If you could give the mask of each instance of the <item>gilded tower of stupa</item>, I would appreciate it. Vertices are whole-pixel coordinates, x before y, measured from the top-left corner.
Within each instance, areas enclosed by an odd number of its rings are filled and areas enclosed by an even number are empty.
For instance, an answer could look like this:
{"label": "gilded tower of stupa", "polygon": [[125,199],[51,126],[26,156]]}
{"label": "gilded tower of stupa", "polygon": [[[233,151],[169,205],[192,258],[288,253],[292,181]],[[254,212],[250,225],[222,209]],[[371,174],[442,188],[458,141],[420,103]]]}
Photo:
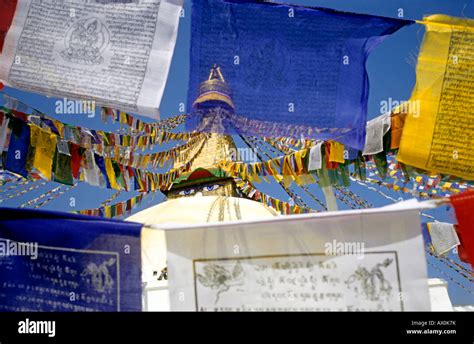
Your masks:
{"label": "gilded tower of stupa", "polygon": [[222,122],[221,115],[235,110],[231,89],[226,82],[219,67],[215,66],[211,69],[208,79],[201,83],[198,96],[193,104],[194,109],[198,110],[205,114],[202,120],[204,126],[212,129],[207,138],[182,153],[183,159],[175,159],[175,167],[179,166],[190,157],[194,157],[191,167],[191,172],[184,174],[177,179],[169,190],[162,190],[167,197],[167,201],[142,211],[128,218],[128,220],[148,224],[178,223],[191,224],[221,221],[249,220],[277,216],[276,211],[258,202],[242,197],[237,190],[233,179],[229,177],[218,165],[220,161],[235,158],[236,146],[231,136],[220,134]]}

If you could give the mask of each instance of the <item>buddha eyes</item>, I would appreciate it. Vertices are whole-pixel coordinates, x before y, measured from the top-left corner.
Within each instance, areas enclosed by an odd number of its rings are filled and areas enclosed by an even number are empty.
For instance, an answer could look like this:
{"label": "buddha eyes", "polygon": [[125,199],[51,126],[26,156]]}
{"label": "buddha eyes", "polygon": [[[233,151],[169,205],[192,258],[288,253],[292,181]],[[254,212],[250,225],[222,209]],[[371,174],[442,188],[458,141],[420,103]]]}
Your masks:
{"label": "buddha eyes", "polygon": [[[204,186],[201,190],[203,192],[210,192],[215,190],[222,186],[223,185],[217,184],[213,185]],[[183,196],[187,196],[192,195],[196,193],[196,189],[190,188],[192,189],[189,189],[183,190],[179,192],[179,195]]]}
{"label": "buddha eyes", "polygon": [[221,185],[216,184],[214,185],[205,186],[202,190],[205,191],[213,191],[219,188]]}
{"label": "buddha eyes", "polygon": [[187,196],[191,195],[195,193],[195,189],[185,189],[187,190],[183,190],[179,192],[179,195],[186,196]]}

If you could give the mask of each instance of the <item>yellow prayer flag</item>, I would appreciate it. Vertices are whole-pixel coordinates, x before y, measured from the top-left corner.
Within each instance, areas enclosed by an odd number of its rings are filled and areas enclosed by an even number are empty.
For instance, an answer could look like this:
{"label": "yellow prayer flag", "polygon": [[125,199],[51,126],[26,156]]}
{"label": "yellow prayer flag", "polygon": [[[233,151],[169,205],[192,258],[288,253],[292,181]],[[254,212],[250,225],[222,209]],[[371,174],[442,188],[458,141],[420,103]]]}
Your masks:
{"label": "yellow prayer flag", "polygon": [[55,120],[53,122],[61,137],[64,137],[64,124],[59,121]]}
{"label": "yellow prayer flag", "polygon": [[283,165],[283,169],[282,173],[283,177],[283,182],[285,187],[288,187],[292,184],[295,179],[296,174],[291,165],[291,157],[289,156],[285,156],[284,158]]}
{"label": "yellow prayer flag", "polygon": [[120,190],[120,188],[118,184],[117,183],[114,170],[112,164],[112,162],[110,158],[105,158],[105,164],[107,176],[109,180],[111,188],[113,189]]}
{"label": "yellow prayer flag", "polygon": [[306,150],[301,150],[296,152],[295,153],[295,160],[297,168],[297,169],[299,172],[303,171],[304,168],[303,163],[304,162],[303,160],[306,154]]}
{"label": "yellow prayer flag", "polygon": [[261,183],[261,181],[259,177],[258,164],[254,163],[252,165],[251,163],[252,173],[252,181],[257,183]]}
{"label": "yellow prayer flag", "polygon": [[110,218],[112,217],[111,206],[105,206],[104,209],[104,215],[106,218]]}
{"label": "yellow prayer flag", "polygon": [[303,174],[298,176],[297,175],[295,182],[296,180],[297,185],[304,185],[313,184],[317,182],[311,174]]}
{"label": "yellow prayer flag", "polygon": [[119,122],[122,124],[126,124],[128,123],[127,119],[127,115],[124,111],[120,111],[119,118]]}
{"label": "yellow prayer flag", "polygon": [[147,168],[150,161],[150,155],[145,155],[144,154],[143,159],[141,163],[141,167],[144,169],[146,169]]}
{"label": "yellow prayer flag", "polygon": [[277,211],[280,211],[280,206],[279,208],[280,204],[280,200],[276,199],[275,200],[275,207]]}
{"label": "yellow prayer flag", "polygon": [[344,145],[338,142],[332,141],[328,141],[330,148],[329,161],[334,162],[343,163],[345,162],[344,155]]}
{"label": "yellow prayer flag", "polygon": [[403,131],[398,157],[398,161],[413,166],[427,170],[449,174],[469,180],[474,179],[474,115],[474,35],[474,19],[458,18],[442,15],[434,15],[424,18],[423,22],[426,26],[426,33],[419,55],[417,69],[417,80],[409,103],[408,112]]}
{"label": "yellow prayer flag", "polygon": [[452,184],[453,183],[447,182],[442,186],[442,189],[447,189],[451,188]]}
{"label": "yellow prayer flag", "polygon": [[52,165],[57,143],[57,136],[34,125],[30,125],[30,143],[32,147],[35,147],[35,151],[32,166],[42,175],[44,179],[51,180],[52,178]]}

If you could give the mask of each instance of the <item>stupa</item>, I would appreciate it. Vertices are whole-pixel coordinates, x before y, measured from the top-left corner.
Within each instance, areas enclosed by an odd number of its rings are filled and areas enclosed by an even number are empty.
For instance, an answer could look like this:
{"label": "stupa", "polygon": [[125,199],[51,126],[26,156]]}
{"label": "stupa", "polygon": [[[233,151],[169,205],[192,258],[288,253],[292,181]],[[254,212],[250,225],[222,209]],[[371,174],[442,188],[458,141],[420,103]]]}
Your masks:
{"label": "stupa", "polygon": [[161,190],[167,197],[166,201],[130,216],[126,220],[145,224],[142,233],[142,280],[145,292],[144,309],[153,310],[167,310],[168,306],[166,258],[166,241],[164,232],[158,228],[171,224],[198,224],[242,220],[253,220],[273,217],[279,215],[275,210],[259,202],[249,199],[238,190],[233,179],[228,176],[218,165],[219,161],[236,159],[236,146],[231,136],[220,134],[218,126],[222,126],[222,115],[233,113],[235,109],[230,88],[227,84],[219,68],[215,65],[211,70],[208,80],[200,84],[198,96],[193,104],[194,109],[200,111],[203,116],[201,120],[205,126],[212,125],[213,129],[204,142],[189,148],[190,152],[184,151],[180,157],[174,161],[174,167],[181,165],[189,157],[194,156],[190,172],[179,177],[168,190]]}
{"label": "stupa", "polygon": [[[213,129],[203,144],[197,144],[193,147],[189,148],[190,152],[185,151],[181,154],[186,157],[195,156],[191,168],[191,172],[183,175],[175,181],[169,190],[162,190],[168,200],[131,216],[126,220],[152,225],[168,223],[194,224],[219,221],[251,220],[276,216],[277,212],[263,204],[247,198],[238,191],[232,178],[228,177],[224,171],[218,167],[218,163],[223,160],[229,160],[236,157],[237,148],[231,136],[220,134],[217,127],[221,125],[222,117],[218,114],[233,112],[235,108],[230,87],[226,83],[220,68],[215,65],[210,72],[208,79],[200,84],[198,97],[193,104],[194,109],[198,110],[206,116],[202,121],[210,121]],[[183,163],[182,158],[177,158],[174,163],[176,167]]]}

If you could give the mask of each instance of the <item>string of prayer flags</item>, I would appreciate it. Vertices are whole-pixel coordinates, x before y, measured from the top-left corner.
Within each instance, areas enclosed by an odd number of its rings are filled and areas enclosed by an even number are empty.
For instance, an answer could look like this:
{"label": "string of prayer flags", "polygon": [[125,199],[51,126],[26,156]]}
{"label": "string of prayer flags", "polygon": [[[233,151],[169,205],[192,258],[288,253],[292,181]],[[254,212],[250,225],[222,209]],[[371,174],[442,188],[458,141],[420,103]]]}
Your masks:
{"label": "string of prayer flags", "polygon": [[[301,160],[304,173],[315,173],[321,186],[334,185],[349,185],[349,176],[348,167],[352,163],[354,167],[354,177],[360,180],[367,180],[366,169],[370,172],[368,176],[378,174],[382,179],[385,175],[396,180],[393,184],[378,180],[368,180],[372,183],[376,183],[387,188],[425,198],[442,197],[448,192],[457,193],[470,188],[469,184],[464,183],[460,180],[456,180],[451,176],[430,175],[418,174],[421,172],[397,162],[392,154],[391,146],[391,130],[383,135],[383,151],[374,155],[365,156],[359,151],[356,156],[349,154],[344,147],[340,151],[344,151],[344,163],[331,161],[331,142],[316,142],[306,141],[309,145],[303,144],[309,152],[305,153],[305,158]],[[293,172],[291,166],[295,166],[300,159],[296,158],[296,152],[300,152],[289,146],[299,142],[294,139],[286,140],[282,138],[274,139],[262,138],[262,140],[270,145],[270,150],[277,155],[282,152],[291,157],[279,157],[260,163],[255,163],[245,167],[239,166],[242,162],[236,162],[235,166],[230,162],[224,163],[225,168],[231,175],[257,182],[257,175],[262,177],[273,176],[278,183],[284,179],[282,174],[287,174],[291,178],[286,178],[288,183],[294,179],[300,186],[301,176],[308,176],[308,174],[298,174],[296,168]],[[410,181],[417,184],[416,192],[405,185]],[[394,111],[391,118],[404,115],[404,110],[400,112]],[[398,180],[402,180],[403,186],[396,185]],[[286,169],[281,169],[286,158]],[[256,139],[249,136],[250,140]]]}
{"label": "string of prayer flags", "polygon": [[[71,185],[76,180],[81,180],[96,186],[113,188],[117,190],[130,190],[135,188],[147,191],[163,187],[181,172],[172,171],[164,176],[147,172],[139,173],[144,176],[140,181],[135,180],[135,170],[139,168],[146,169],[150,164],[154,167],[161,166],[168,160],[180,157],[180,161],[189,161],[191,154],[197,155],[191,147],[201,142],[201,148],[207,134],[198,133],[186,143],[166,151],[149,154],[134,154],[132,150],[126,150],[122,153],[117,146],[108,146],[99,148],[96,131],[80,128],[79,137],[74,140],[90,149],[84,148],[75,143],[64,140],[57,135],[56,151],[51,143],[46,150],[52,154],[52,180]],[[272,176],[275,180],[288,186],[294,181],[299,185],[316,182],[308,171],[313,171],[317,176],[321,185],[349,185],[348,164],[353,163],[359,176],[363,180],[365,176],[365,161],[362,156],[350,157],[344,145],[334,141],[319,142],[320,147],[319,154],[312,141],[280,138],[276,140],[266,138],[262,140],[282,151],[287,155],[260,163],[247,164],[240,162],[224,162],[223,165],[233,176],[259,183],[259,177]],[[41,159],[41,151],[35,154],[35,147],[28,142],[23,143],[23,152],[16,149],[18,157],[27,157],[25,162],[13,160],[21,166],[25,166],[24,174],[38,172],[48,179],[49,159]],[[53,121],[30,120],[34,117],[11,109],[9,113],[2,113],[4,118],[14,118],[16,124],[26,120],[35,131],[41,130],[42,135],[65,134],[70,127],[66,125],[59,125]],[[403,164],[395,168],[387,160],[386,154],[390,154],[391,133],[387,132],[383,138],[384,151],[372,156],[378,174],[383,177],[387,174],[394,179],[409,176],[402,172]],[[410,174],[422,179],[425,190],[432,189],[431,193],[419,192],[424,197],[435,196],[438,186],[445,190],[460,190],[463,186],[451,181],[441,181],[439,176],[431,179],[426,179],[407,170]],[[183,172],[190,167],[190,163],[182,165],[178,170]],[[306,147],[297,151],[289,145]],[[112,136],[107,139],[107,143],[116,143]],[[12,157],[13,150],[5,154],[5,158]],[[16,135],[13,135],[12,143],[14,148]],[[43,164],[39,169],[35,168],[37,164]],[[321,162],[313,166],[315,160]],[[14,164],[8,168],[15,170]],[[84,153],[92,149],[91,154]],[[373,164],[368,161],[371,169]],[[7,161],[6,166],[11,165]],[[40,127],[33,123],[38,123]]]}
{"label": "string of prayer flags", "polygon": [[474,152],[472,148],[474,133],[474,59],[474,51],[471,47],[474,43],[474,19],[459,18],[442,15],[433,15],[423,18],[426,29],[425,35],[418,59],[416,84],[410,100],[409,112],[405,122],[398,157],[400,162],[426,170],[449,174],[460,177],[466,180],[474,180]]}
{"label": "string of prayer flags", "polygon": [[[227,117],[223,122],[225,133],[262,136],[258,123],[267,127],[273,135],[300,138],[331,139],[362,151],[364,145],[368,90],[368,78],[365,63],[371,51],[387,37],[402,27],[412,24],[412,21],[341,12],[329,9],[279,4],[217,0],[193,0],[190,80],[188,91],[188,112],[198,118],[205,115],[192,107],[200,89],[201,80],[206,80],[214,64],[220,68],[228,86],[233,92],[233,100],[238,111],[236,115]],[[197,120],[186,121],[188,130],[194,130],[204,124]],[[221,130],[215,126],[205,126],[206,131]],[[240,63],[234,63],[237,56]]]}
{"label": "string of prayer flags", "polygon": [[269,207],[273,208],[279,212],[284,215],[293,214],[311,213],[316,211],[309,208],[299,206],[295,204],[291,204],[269,196],[254,188],[252,184],[239,178],[235,178],[234,180],[237,187],[241,192],[249,198],[264,204]]}
{"label": "string of prayer flags", "polygon": [[301,139],[297,139],[290,137],[276,137],[278,138],[261,137],[262,140],[273,145],[278,145],[278,149],[283,148],[290,148],[290,145],[295,147],[293,148],[308,148],[308,147],[313,145],[314,144],[314,140]]}
{"label": "string of prayer flags", "polygon": [[[350,189],[337,186],[335,186],[336,193],[335,191],[335,194],[337,198],[339,193],[340,194],[342,195],[338,199],[345,198],[354,203],[354,204],[359,207],[355,207],[355,208],[351,206],[351,208],[355,209],[360,208],[372,208],[374,207],[371,203],[367,202],[367,201],[351,191]],[[347,204],[344,200],[343,202]]]}
{"label": "string of prayer flags", "polygon": [[[347,186],[349,183],[349,175],[347,167],[347,162],[351,162],[358,165],[358,157],[353,157],[345,150],[343,145],[336,143],[334,146],[333,158],[330,158],[331,148],[331,142],[318,142],[311,146],[312,141],[307,141],[302,145],[309,150],[309,154],[305,153],[303,157],[305,158],[304,162],[308,164],[305,171],[315,173],[319,180],[319,185],[323,187],[331,185],[342,185]],[[289,155],[297,152],[285,144],[280,144],[274,140],[268,139],[264,139],[265,142],[269,143],[271,147],[276,148],[279,152],[272,151],[277,154],[283,152]],[[311,184],[317,182],[310,174],[303,173],[295,176],[295,180],[298,185]],[[345,162],[341,163],[335,161],[329,161],[331,159]],[[364,167],[360,165],[360,170]],[[348,159],[352,161],[345,161]]]}
{"label": "string of prayer flags", "polygon": [[186,161],[191,153],[191,149],[189,149],[207,138],[209,134],[202,134],[194,137],[184,144],[179,146],[174,147],[168,150],[155,153],[145,154],[138,154],[134,155],[130,152],[128,152],[124,155],[116,155],[112,158],[117,162],[135,167],[140,167],[144,169],[148,168],[151,164],[152,168],[163,167],[166,162],[170,161],[174,161],[179,158],[182,161]]}
{"label": "string of prayer flags", "polygon": [[100,207],[97,208],[80,210],[75,212],[79,214],[91,216],[98,216],[108,218],[113,218],[122,217],[130,214],[132,210],[141,205],[144,200],[152,194],[154,198],[155,194],[156,193],[144,192],[138,195],[126,200],[112,204],[108,204],[118,196],[112,197],[110,198],[107,203],[103,202]]}
{"label": "string of prayer flags", "polygon": [[101,151],[109,146],[127,148],[139,147],[143,149],[147,148],[151,148],[155,145],[159,145],[171,141],[187,141],[203,134],[200,133],[191,133],[183,132],[175,133],[167,131],[162,131],[155,128],[147,135],[136,135],[120,134],[89,129],[60,122],[60,121],[50,118],[43,114],[40,116],[26,114],[26,113],[0,106],[0,113],[19,118],[26,122],[34,124],[42,128],[47,128],[65,140],[73,142],[86,148],[90,148],[92,144],[96,150]]}
{"label": "string of prayer flags", "polygon": [[132,129],[138,132],[148,134],[152,132],[154,128],[158,129],[167,130],[171,130],[184,123],[188,114],[182,114],[166,118],[154,123],[148,123],[144,122],[130,114],[120,110],[115,110],[111,108],[101,107],[101,116],[105,123],[108,118],[112,118],[112,121],[127,125]]}
{"label": "string of prayer flags", "polygon": [[32,182],[32,180],[27,179],[17,176],[14,174],[4,170],[0,172],[0,186],[4,186],[6,184],[10,184],[5,187],[0,188],[0,193],[1,193],[20,187],[18,186],[26,185]]}
{"label": "string of prayer flags", "polygon": [[4,196],[3,195],[1,200],[0,198],[0,203],[1,203],[6,200],[14,198],[19,197],[32,191],[47,184],[46,180],[42,182],[33,184],[34,185],[27,186],[29,187],[18,192],[17,192]]}
{"label": "string of prayer flags", "polygon": [[[393,178],[395,182],[401,181],[405,185],[410,181],[416,184],[416,190],[422,190],[431,192],[443,196],[442,193],[458,193],[473,188],[472,183],[466,182],[459,178],[447,175],[431,174],[427,174],[423,171],[418,171],[414,169],[397,162],[394,156],[387,156],[390,158],[388,164],[388,177]],[[369,176],[378,174],[376,166],[373,161],[369,160],[366,163],[366,168],[369,173]]]}
{"label": "string of prayer flags", "polygon": [[76,187],[76,185],[71,185],[73,186],[68,186],[64,188],[62,188],[56,193],[48,197],[48,198],[41,202],[37,204],[33,207],[33,209],[37,209],[44,206],[45,205],[58,198],[67,192]]}
{"label": "string of prayer flags", "polygon": [[[176,40],[180,14],[183,0],[151,0],[144,2],[130,2],[125,6],[112,6],[104,1],[82,2],[39,2],[27,0],[19,0],[14,19],[6,38],[4,51],[0,58],[0,79],[10,86],[60,98],[69,97],[91,103],[93,108],[97,104],[119,108],[150,117],[155,119],[159,117],[159,109],[170,66]],[[71,20],[71,13],[77,13],[77,19]],[[87,13],[96,15],[90,17]]]}
{"label": "string of prayer flags", "polygon": [[[282,182],[287,187],[294,181],[299,185],[303,185],[317,182],[309,173],[308,167],[311,160],[310,149],[306,148],[301,150],[295,151],[287,155],[271,159],[263,162],[249,163],[230,161],[221,161],[219,165],[233,177],[237,177],[254,182],[259,182],[258,176],[266,178],[269,176],[273,177],[277,182]],[[335,184],[346,185],[349,181],[349,173],[343,159],[344,153],[344,145],[337,143],[325,142],[323,147],[326,151],[321,155],[322,169],[316,171],[319,179],[324,185]],[[334,162],[330,161],[330,145],[332,145],[334,152],[331,158],[339,161],[343,161],[343,163]],[[328,173],[324,176],[319,173],[322,170],[331,170],[334,172]]]}
{"label": "string of prayer flags", "polygon": [[4,156],[4,163],[5,169],[23,176],[34,175],[47,180],[53,180],[63,184],[73,185],[74,179],[83,181],[96,186],[128,191],[132,189],[143,191],[154,191],[162,188],[166,188],[178,177],[183,173],[188,172],[194,160],[202,150],[205,140],[201,140],[201,145],[193,152],[193,156],[186,155],[186,159],[183,164],[165,173],[156,173],[138,169],[129,165],[121,164],[109,157],[101,155],[92,150],[79,147],[73,143],[64,141],[48,129],[43,129],[31,123],[24,123],[25,117],[20,116],[23,120],[14,116],[9,124],[11,132],[8,149]]}
{"label": "string of prayer flags", "polygon": [[59,197],[59,191],[62,189],[63,185],[59,185],[59,186],[52,189],[18,206],[18,208],[24,208],[29,207],[35,204],[36,203],[38,203],[37,206],[41,200],[45,199],[49,196],[55,195],[53,196]]}
{"label": "string of prayer flags", "polygon": [[18,208],[24,208],[29,207],[33,205],[33,209],[37,209],[45,205],[58,198],[68,191],[72,190],[71,189],[76,187],[78,185],[73,185],[69,186],[66,188],[64,188],[64,185],[61,185],[57,187],[44,193],[39,196],[32,199],[20,205]]}
{"label": "string of prayer flags", "polygon": [[[392,190],[396,192],[400,192],[411,195],[414,197],[425,198],[441,198],[444,194],[441,192],[459,192],[459,190],[450,190],[448,186],[444,189],[439,191],[435,189],[429,191],[418,191],[403,185],[399,185],[395,182],[391,183],[381,180],[374,179],[367,177],[362,181],[373,184],[375,184],[378,186],[383,186],[389,190]],[[360,178],[356,176],[350,180],[355,181],[363,180]]]}
{"label": "string of prayer flags", "polygon": [[470,264],[474,265],[474,214],[473,210],[474,206],[474,190],[469,190],[462,193],[450,196],[450,201],[454,208],[457,221],[457,231],[462,248],[465,252]]}
{"label": "string of prayer flags", "polygon": [[119,191],[115,193],[106,200],[100,204],[102,205],[100,206],[104,206],[108,205],[115,199],[121,195],[121,191]]}

